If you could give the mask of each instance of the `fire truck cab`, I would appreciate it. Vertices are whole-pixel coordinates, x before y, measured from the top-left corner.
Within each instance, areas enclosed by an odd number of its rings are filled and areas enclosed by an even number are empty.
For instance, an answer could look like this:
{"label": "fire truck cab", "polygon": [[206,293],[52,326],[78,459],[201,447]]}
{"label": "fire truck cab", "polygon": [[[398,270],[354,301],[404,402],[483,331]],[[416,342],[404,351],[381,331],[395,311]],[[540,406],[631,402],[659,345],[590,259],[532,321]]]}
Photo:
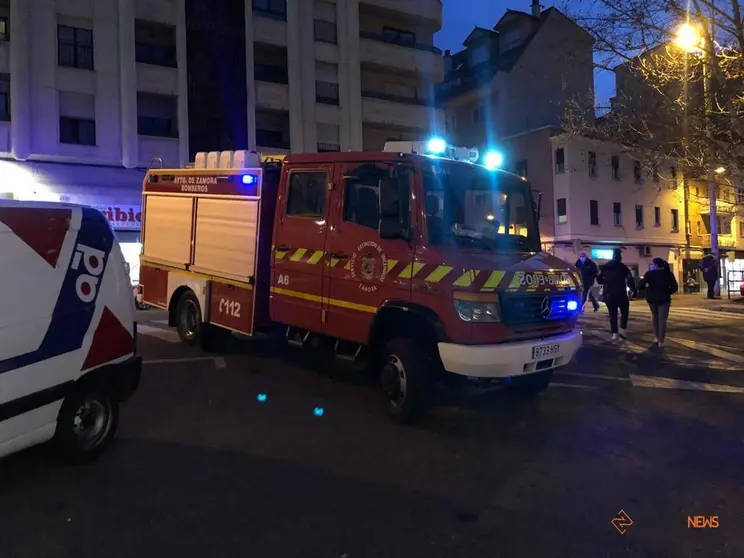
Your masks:
{"label": "fire truck cab", "polygon": [[581,275],[563,261],[541,251],[537,210],[528,181],[510,173],[468,161],[478,155],[471,150],[432,149],[424,143],[394,142],[380,152],[297,154],[273,158],[246,152],[200,153],[192,168],[149,170],[143,185],[143,236],[139,296],[144,302],[166,309],[183,342],[216,351],[233,330],[250,336],[280,328],[287,341],[327,354],[365,362],[379,375],[390,414],[405,421],[425,408],[430,385],[439,379],[473,379],[505,382],[517,392],[536,393],[548,386],[554,369],[570,362],[582,343],[581,333],[575,326],[581,302]]}

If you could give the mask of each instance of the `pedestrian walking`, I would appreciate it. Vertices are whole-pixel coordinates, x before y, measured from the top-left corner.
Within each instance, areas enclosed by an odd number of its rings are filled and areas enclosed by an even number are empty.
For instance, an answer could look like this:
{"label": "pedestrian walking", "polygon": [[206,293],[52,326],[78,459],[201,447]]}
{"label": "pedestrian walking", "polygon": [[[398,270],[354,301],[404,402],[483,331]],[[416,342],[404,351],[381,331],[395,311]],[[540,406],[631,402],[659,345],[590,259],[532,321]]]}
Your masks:
{"label": "pedestrian walking", "polygon": [[654,336],[654,342],[659,348],[663,347],[667,328],[667,324],[671,303],[671,295],[678,291],[678,283],[668,263],[660,258],[654,258],[647,273],[643,277],[640,283],[640,289],[645,288],[646,299],[651,311]]}
{"label": "pedestrian walking", "polygon": [[703,278],[707,285],[707,299],[715,299],[715,285],[719,278],[719,271],[718,260],[714,254],[708,254],[700,261],[700,268],[703,273]]}
{"label": "pedestrian walking", "polygon": [[[630,290],[631,298],[636,295],[637,290],[633,276],[628,267],[622,263],[622,254],[621,249],[614,249],[612,260],[603,266],[597,278],[598,283],[603,285],[603,297],[609,312],[612,339],[617,340],[619,335],[622,339],[627,339],[627,333],[630,305],[628,290]],[[618,311],[620,315],[620,326],[618,329]]]}
{"label": "pedestrian walking", "polygon": [[594,285],[599,272],[598,266],[593,260],[589,258],[586,252],[582,250],[575,265],[581,273],[583,286],[582,312],[588,297],[591,301],[595,312],[599,310],[599,304],[594,293]]}

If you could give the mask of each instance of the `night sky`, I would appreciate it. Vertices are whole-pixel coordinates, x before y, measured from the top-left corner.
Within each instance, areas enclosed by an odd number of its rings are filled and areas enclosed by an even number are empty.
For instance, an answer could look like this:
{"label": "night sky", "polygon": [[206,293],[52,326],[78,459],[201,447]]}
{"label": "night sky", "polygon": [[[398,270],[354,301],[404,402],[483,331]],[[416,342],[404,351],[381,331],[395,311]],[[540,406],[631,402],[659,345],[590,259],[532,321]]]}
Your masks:
{"label": "night sky", "polygon": [[[529,12],[532,0],[443,0],[443,29],[435,37],[435,45],[442,49],[449,49],[455,52],[461,50],[463,41],[476,25],[491,29],[501,17],[507,8]],[[614,78],[605,74],[597,77],[595,81],[595,93],[600,104],[606,105],[609,99],[614,93]],[[542,0],[541,4],[546,8],[555,4]]]}

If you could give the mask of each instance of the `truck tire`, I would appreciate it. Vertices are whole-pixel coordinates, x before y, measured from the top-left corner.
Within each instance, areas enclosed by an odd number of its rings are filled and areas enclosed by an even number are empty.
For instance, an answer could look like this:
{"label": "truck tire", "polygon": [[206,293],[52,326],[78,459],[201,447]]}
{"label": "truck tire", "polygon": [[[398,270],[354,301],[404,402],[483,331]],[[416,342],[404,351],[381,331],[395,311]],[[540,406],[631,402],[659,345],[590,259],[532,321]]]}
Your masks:
{"label": "truck tire", "polygon": [[431,380],[427,375],[428,365],[425,348],[411,339],[403,338],[396,338],[387,343],[382,353],[380,372],[380,380],[388,414],[397,422],[408,423],[424,415],[428,409],[430,396]]}
{"label": "truck tire", "polygon": [[553,374],[553,370],[548,370],[534,373],[513,379],[508,385],[508,389],[514,393],[521,396],[533,396],[538,394],[545,390],[549,385],[552,379]]}
{"label": "truck tire", "polygon": [[199,343],[203,327],[202,320],[202,315],[199,302],[193,292],[187,291],[180,297],[175,310],[175,323],[179,337],[184,344],[192,347]]}
{"label": "truck tire", "polygon": [[63,459],[73,463],[80,463],[94,460],[109,446],[117,430],[119,417],[119,404],[114,391],[93,383],[84,383],[77,386],[73,392],[65,398],[59,413],[53,443]]}

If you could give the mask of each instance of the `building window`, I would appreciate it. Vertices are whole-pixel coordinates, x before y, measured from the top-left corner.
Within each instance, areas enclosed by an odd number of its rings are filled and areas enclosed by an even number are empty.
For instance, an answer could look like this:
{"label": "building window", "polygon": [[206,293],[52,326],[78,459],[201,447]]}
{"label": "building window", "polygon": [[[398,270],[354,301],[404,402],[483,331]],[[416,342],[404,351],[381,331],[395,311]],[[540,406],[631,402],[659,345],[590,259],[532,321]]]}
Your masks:
{"label": "building window", "polygon": [[473,112],[473,122],[476,123],[485,121],[485,109],[483,105],[480,105],[474,109]]}
{"label": "building window", "polygon": [[729,216],[717,216],[718,224],[718,231],[719,235],[731,236],[732,232],[732,218]]}
{"label": "building window", "polygon": [[621,203],[617,202],[613,202],[613,222],[614,226],[622,226],[622,208]]}
{"label": "building window", "polygon": [[658,207],[654,207],[654,226],[656,227],[660,227],[661,225],[661,208],[657,206]]}
{"label": "building window", "polygon": [[58,25],[58,64],[61,66],[90,70],[94,70],[94,61],[92,31],[91,29],[79,28],[63,25]]}
{"label": "building window", "polygon": [[637,184],[638,183],[642,181],[642,176],[641,165],[640,161],[635,160],[634,163],[633,174],[634,172],[634,180]]}
{"label": "building window", "polygon": [[334,105],[339,105],[339,85],[336,83],[316,80],[316,101],[319,103]]}
{"label": "building window", "polygon": [[565,172],[565,152],[564,148],[557,148],[555,151],[555,170],[556,174],[561,174]]}
{"label": "building window", "polygon": [[79,118],[60,116],[59,122],[60,132],[60,143],[96,146],[96,141],[95,120]]}
{"label": "building window", "polygon": [[9,39],[8,18],[4,16],[0,16],[0,42],[8,41]]}
{"label": "building window", "polygon": [[0,73],[0,121],[9,121],[11,116],[10,111],[10,75],[6,74]]}
{"label": "building window", "polygon": [[739,236],[740,238],[744,238],[744,221],[739,221],[738,226],[739,232]]}
{"label": "building window", "polygon": [[735,194],[736,204],[744,204],[744,188],[736,188]]}
{"label": "building window", "polygon": [[387,27],[384,27],[382,34],[384,42],[406,46],[416,46],[416,36],[414,32]]}
{"label": "building window", "polygon": [[620,165],[619,156],[614,155],[611,157],[612,177],[615,180],[619,180],[620,176],[619,169],[620,171]]}
{"label": "building window", "polygon": [[138,134],[147,136],[177,138],[178,136],[177,113],[177,97],[138,92],[137,96],[138,118]]}
{"label": "building window", "polygon": [[678,232],[679,230],[679,213],[678,209],[672,209],[671,211],[672,223],[672,231],[674,232]]}
{"label": "building window", "polygon": [[588,168],[589,176],[593,177],[597,175],[597,159],[596,152],[590,151],[588,154]]}
{"label": "building window", "polygon": [[340,145],[336,143],[320,142],[317,145],[318,152],[340,152]]}
{"label": "building window", "polygon": [[288,192],[286,214],[292,216],[317,218],[323,216],[325,212],[327,184],[327,172],[293,172],[290,176],[290,180]]}
{"label": "building window", "polygon": [[527,160],[523,159],[518,161],[517,162],[515,166],[515,173],[525,178],[527,177]]}
{"label": "building window", "polygon": [[557,210],[557,221],[560,225],[567,222],[567,207],[566,198],[561,198],[556,200]]}
{"label": "building window", "polygon": [[261,64],[254,64],[254,79],[257,81],[261,81],[280,84],[288,84],[288,70],[286,67]]}
{"label": "building window", "polygon": [[254,12],[256,12],[262,16],[273,19],[286,20],[287,9],[286,4],[286,0],[253,0],[252,7]]}
{"label": "building window", "polygon": [[58,91],[59,119],[59,143],[96,146],[95,106],[95,96],[76,92]]}
{"label": "building window", "polygon": [[635,213],[636,229],[640,229],[644,228],[644,222],[643,205],[635,205]]}
{"label": "building window", "polygon": [[166,25],[142,20],[135,20],[135,58],[137,63],[176,68],[177,66],[176,37],[175,26]]}
{"label": "building window", "polygon": [[331,22],[319,19],[314,19],[314,37],[315,41],[333,44],[337,44],[337,28],[336,23]]}
{"label": "building window", "polygon": [[598,200],[590,200],[590,225],[599,225],[599,217],[598,204]]}
{"label": "building window", "polygon": [[289,147],[288,142],[285,142],[284,135],[282,131],[262,129],[258,128],[256,130],[256,145],[267,148],[286,149]]}

